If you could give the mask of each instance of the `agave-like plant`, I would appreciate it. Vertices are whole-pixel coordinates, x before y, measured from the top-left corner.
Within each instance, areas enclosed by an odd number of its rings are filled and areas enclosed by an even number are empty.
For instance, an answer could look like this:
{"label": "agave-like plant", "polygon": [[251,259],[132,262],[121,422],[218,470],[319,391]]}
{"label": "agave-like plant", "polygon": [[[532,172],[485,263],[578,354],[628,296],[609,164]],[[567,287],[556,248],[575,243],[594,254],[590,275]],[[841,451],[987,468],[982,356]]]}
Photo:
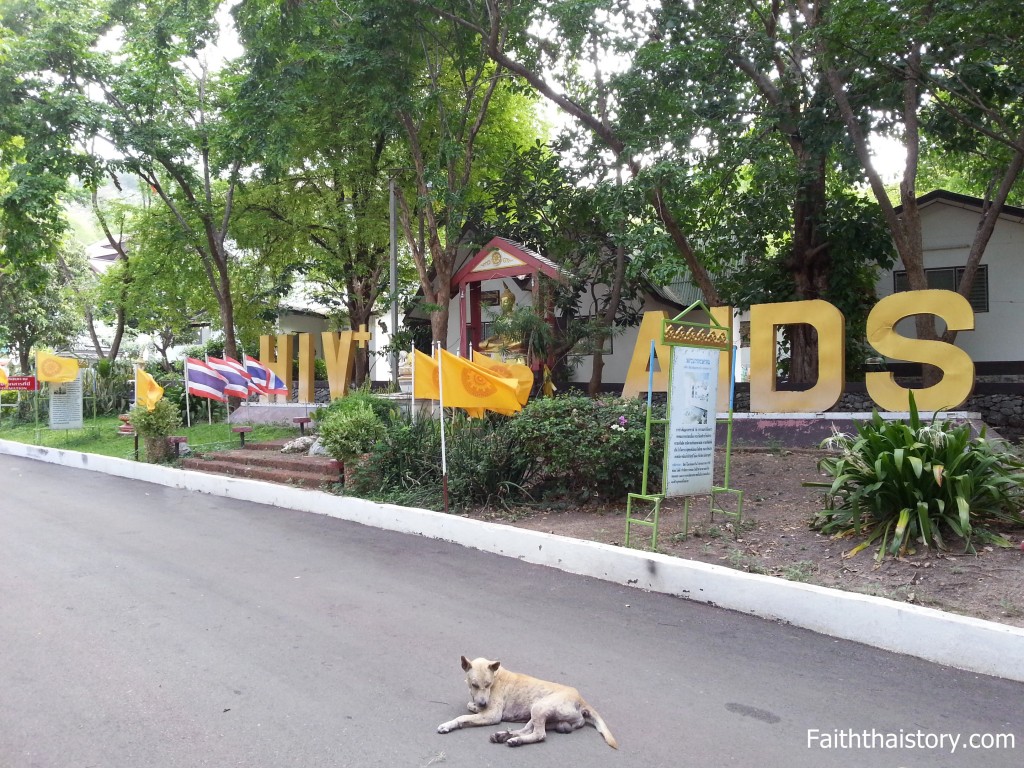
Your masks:
{"label": "agave-like plant", "polygon": [[933,418],[930,423],[922,422],[911,393],[909,421],[885,421],[875,410],[870,421],[858,424],[855,435],[836,433],[821,446],[839,453],[819,460],[818,468],[833,479],[829,482],[809,482],[804,485],[827,488],[825,509],[816,514],[811,527],[836,536],[865,536],[863,540],[844,555],[849,557],[878,542],[877,561],[889,554],[900,557],[913,549],[915,541],[928,548],[948,549],[942,535],[947,529],[965,541],[966,551],[973,552],[974,536],[1004,547],[1012,543],[991,529],[992,523],[1024,524],[1024,462],[1002,442],[988,440],[984,429],[978,437],[972,437],[970,425]]}

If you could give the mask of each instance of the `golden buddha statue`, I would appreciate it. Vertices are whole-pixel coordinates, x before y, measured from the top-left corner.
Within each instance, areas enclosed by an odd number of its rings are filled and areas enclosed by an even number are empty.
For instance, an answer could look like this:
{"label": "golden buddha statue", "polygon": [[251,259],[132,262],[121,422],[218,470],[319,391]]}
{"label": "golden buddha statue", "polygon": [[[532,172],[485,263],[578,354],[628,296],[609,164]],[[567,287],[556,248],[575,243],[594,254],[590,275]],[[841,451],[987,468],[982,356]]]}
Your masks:
{"label": "golden buddha statue", "polygon": [[[501,353],[506,357],[523,358],[526,351],[526,345],[520,340],[516,341],[499,334],[492,334],[491,336],[477,344],[477,349],[488,354],[495,352]],[[507,318],[515,311],[516,303],[515,295],[503,280],[503,290],[500,296],[499,303],[502,318]]]}

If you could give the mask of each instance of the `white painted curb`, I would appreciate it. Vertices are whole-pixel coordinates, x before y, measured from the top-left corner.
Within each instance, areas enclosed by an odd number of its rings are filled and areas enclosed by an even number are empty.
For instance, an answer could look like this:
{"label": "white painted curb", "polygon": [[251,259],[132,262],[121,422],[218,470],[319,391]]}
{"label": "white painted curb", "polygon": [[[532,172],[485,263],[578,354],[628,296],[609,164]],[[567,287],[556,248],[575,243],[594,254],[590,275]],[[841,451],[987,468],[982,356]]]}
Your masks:
{"label": "white painted curb", "polygon": [[0,440],[0,454],[18,456],[157,484],[334,517],[392,531],[416,534],[620,584],[681,597],[813,630],[817,632],[975,672],[1024,682],[1024,629],[885,599],[733,570],[725,567],[433,512],[245,479],[227,477],[72,451],[40,447]]}

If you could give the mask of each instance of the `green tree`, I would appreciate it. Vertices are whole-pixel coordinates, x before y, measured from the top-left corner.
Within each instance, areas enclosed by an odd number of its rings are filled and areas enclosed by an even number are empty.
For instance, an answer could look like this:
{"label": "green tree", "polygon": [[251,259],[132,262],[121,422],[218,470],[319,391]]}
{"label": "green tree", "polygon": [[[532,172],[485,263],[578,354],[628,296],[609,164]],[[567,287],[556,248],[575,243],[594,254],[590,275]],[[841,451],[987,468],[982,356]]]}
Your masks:
{"label": "green tree", "polygon": [[[968,297],[979,264],[1002,209],[1020,179],[1024,163],[1024,47],[1020,33],[1018,4],[1004,0],[961,2],[953,0],[901,0],[897,2],[799,1],[798,6],[806,22],[818,34],[814,54],[843,116],[850,141],[881,210],[913,290],[927,289],[920,217],[916,201],[922,151],[930,142],[944,151],[972,158],[970,166],[974,178],[985,178],[983,208],[966,262],[959,292]],[[890,200],[883,179],[871,155],[869,140],[872,131],[894,136],[908,149],[899,187],[899,208]],[[918,338],[940,339],[933,315],[915,316]],[[939,372],[928,365],[924,382],[933,384]],[[940,338],[951,343],[956,332],[946,331]]]}
{"label": "green tree", "polygon": [[[287,194],[275,202],[252,200],[271,221],[294,228],[297,239],[275,246],[303,250],[302,269],[320,288],[319,297],[340,305],[352,326],[366,322],[382,289],[387,263],[388,181],[394,180],[403,235],[431,316],[434,338],[446,339],[451,276],[461,249],[473,241],[480,224],[484,199],[478,180],[496,172],[501,149],[535,135],[529,100],[516,93],[482,49],[480,39],[454,23],[442,22],[403,0],[364,0],[348,4],[342,16],[333,2],[307,2],[280,9],[276,3],[249,3],[237,9],[239,24],[252,60],[253,79],[242,92],[246,110],[263,109],[269,129],[252,138],[266,147],[267,179]],[[269,97],[267,83],[276,84]],[[421,246],[420,220],[425,231]]]}
{"label": "green tree", "polygon": [[[58,263],[58,253],[67,225],[62,205],[69,194],[68,178],[88,172],[89,163],[75,147],[73,138],[63,129],[72,114],[79,114],[84,101],[74,93],[57,92],[44,99],[53,82],[46,56],[33,37],[35,21],[46,12],[35,3],[9,1],[0,6],[0,291],[9,315],[0,321],[8,326],[8,337],[0,333],[0,343],[18,346],[23,366],[30,352],[24,345],[38,336],[49,339],[45,318],[40,318],[41,307],[58,298],[51,286]],[[70,23],[64,33],[66,45],[75,45],[79,27]],[[63,335],[56,331],[52,336],[59,339]]]}
{"label": "green tree", "polygon": [[[200,263],[212,295],[216,299],[227,352],[235,353],[228,230],[242,161],[226,109],[233,103],[237,73],[223,66],[215,49],[219,29],[214,16],[220,4],[214,1],[160,3],[51,0],[45,3],[13,3],[11,14],[19,34],[17,56],[11,57],[20,109],[48,125],[49,132],[76,151],[82,180],[89,188],[98,185],[104,170],[127,171],[140,177],[170,211],[192,255]],[[94,151],[98,140],[114,148],[117,158],[109,161]],[[52,157],[39,160],[56,174],[63,167]],[[33,156],[46,145],[32,143]]]}
{"label": "green tree", "polygon": [[[807,56],[808,30],[791,4],[776,2],[666,2],[645,10],[614,2],[579,3],[556,0],[525,5],[488,0],[480,4],[441,5],[436,12],[488,37],[490,55],[578,121],[594,143],[590,163],[597,166],[610,149],[616,164],[645,196],[659,226],[634,218],[632,227],[643,232],[632,255],[668,284],[684,273],[699,287],[709,305],[722,304],[724,285],[740,273],[764,274],[751,268],[751,261],[771,262],[777,298],[831,298],[831,277],[835,271],[829,227],[843,207],[829,205],[828,190],[855,182],[843,142],[843,126],[828,87]],[[788,328],[792,354],[791,379],[811,382],[816,374],[816,334],[806,325]],[[877,261],[875,252],[843,248],[843,256],[869,269]]]}
{"label": "green tree", "polygon": [[142,200],[124,211],[123,236],[113,239],[120,244],[121,258],[101,277],[98,304],[107,320],[122,316],[132,332],[150,336],[155,350],[160,354],[165,371],[172,369],[167,354],[171,346],[193,341],[195,323],[216,316],[218,308],[209,291],[206,277],[198,260],[192,258],[188,241],[170,210],[147,193],[143,193]]}
{"label": "green tree", "polygon": [[[640,128],[648,115],[636,126],[621,123],[617,118],[620,103],[614,89],[607,87],[615,78],[604,70],[609,62],[634,59],[653,29],[653,16],[648,9],[607,0],[585,3],[563,0],[523,4],[490,0],[478,3],[436,3],[429,6],[439,18],[452,20],[485,41],[487,53],[501,67],[525,81],[539,94],[577,121],[601,150],[609,152],[630,177],[637,179],[661,227],[661,235],[670,239],[691,278],[712,306],[722,303],[712,275],[695,248],[685,221],[688,207],[671,204],[665,186],[686,176],[677,166],[652,165],[643,153],[644,147],[635,141],[631,128]],[[680,146],[690,146],[695,135],[690,132]],[[585,77],[585,60],[595,77]]]}
{"label": "green tree", "polygon": [[16,274],[0,273],[0,340],[16,352],[21,371],[27,373],[32,369],[32,349],[39,346],[65,347],[73,343],[82,329],[82,319],[75,300],[88,269],[82,254],[72,246],[62,243],[52,261],[43,270],[45,277],[40,281],[28,282],[18,279]]}
{"label": "green tree", "polygon": [[[590,186],[582,183],[579,173],[565,166],[553,148],[537,144],[527,151],[511,154],[506,170],[488,188],[491,200],[487,228],[538,249],[565,269],[565,283],[543,280],[539,293],[542,304],[531,311],[540,318],[554,308],[560,309],[562,321],[545,334],[536,322],[511,322],[521,332],[533,332],[545,339],[546,364],[553,367],[578,351],[581,341],[587,343],[583,354],[591,354],[593,362],[588,390],[592,396],[601,391],[604,343],[622,326],[635,324],[639,305],[640,276],[634,264],[631,270],[627,252],[635,252],[641,244],[633,237],[641,231],[635,225],[645,211],[642,191],[614,180]],[[583,302],[591,309],[583,314]]]}
{"label": "green tree", "polygon": [[[386,291],[389,271],[388,186],[389,169],[401,165],[397,120],[368,121],[347,82],[350,64],[339,59],[334,49],[345,42],[347,32],[332,23],[337,9],[330,4],[306,3],[283,14],[270,14],[258,3],[240,7],[236,13],[249,64],[249,78],[240,90],[243,100],[237,111],[262,117],[260,134],[251,136],[265,158],[258,182],[247,185],[239,200],[243,220],[237,232],[240,243],[271,258],[286,281],[298,276],[314,299],[329,307],[337,327],[369,325],[380,296]],[[361,384],[369,371],[369,349],[360,349],[357,355],[353,379]]]}

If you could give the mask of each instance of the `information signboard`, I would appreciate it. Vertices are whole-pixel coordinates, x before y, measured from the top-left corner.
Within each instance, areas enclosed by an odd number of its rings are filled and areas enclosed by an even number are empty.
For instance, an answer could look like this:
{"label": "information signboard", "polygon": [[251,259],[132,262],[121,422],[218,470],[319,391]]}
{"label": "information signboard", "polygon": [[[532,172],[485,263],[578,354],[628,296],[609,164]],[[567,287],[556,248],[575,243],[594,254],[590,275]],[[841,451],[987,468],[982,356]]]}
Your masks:
{"label": "information signboard", "polygon": [[669,497],[701,495],[711,493],[713,485],[719,353],[719,349],[681,346],[672,346],[669,389],[669,417],[667,434],[665,495]]}
{"label": "information signboard", "polygon": [[51,385],[49,417],[49,425],[51,429],[82,429],[84,425],[83,418],[83,389],[81,375],[73,381]]}
{"label": "information signboard", "polygon": [[7,383],[0,383],[0,391],[34,391],[39,389],[39,385],[37,379],[33,376],[9,376]]}

